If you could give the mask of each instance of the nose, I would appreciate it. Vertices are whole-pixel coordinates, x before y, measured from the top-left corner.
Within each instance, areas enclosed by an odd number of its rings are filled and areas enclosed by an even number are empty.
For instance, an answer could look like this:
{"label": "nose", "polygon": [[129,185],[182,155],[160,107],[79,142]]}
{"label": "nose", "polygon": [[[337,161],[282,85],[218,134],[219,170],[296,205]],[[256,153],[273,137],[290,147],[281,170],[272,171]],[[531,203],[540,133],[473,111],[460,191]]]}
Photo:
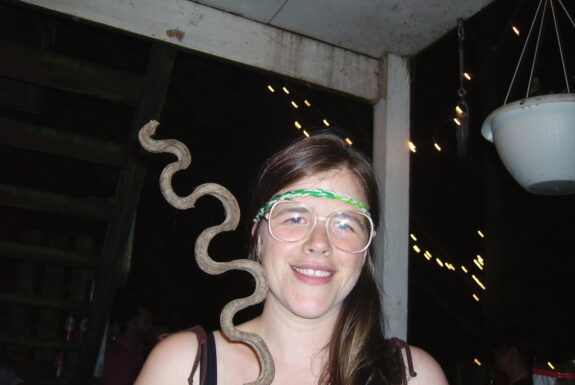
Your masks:
{"label": "nose", "polygon": [[320,221],[318,220],[315,227],[312,230],[306,239],[304,245],[306,251],[310,253],[318,253],[325,254],[331,251],[331,245],[330,241],[328,237],[327,230],[325,225],[325,221]]}

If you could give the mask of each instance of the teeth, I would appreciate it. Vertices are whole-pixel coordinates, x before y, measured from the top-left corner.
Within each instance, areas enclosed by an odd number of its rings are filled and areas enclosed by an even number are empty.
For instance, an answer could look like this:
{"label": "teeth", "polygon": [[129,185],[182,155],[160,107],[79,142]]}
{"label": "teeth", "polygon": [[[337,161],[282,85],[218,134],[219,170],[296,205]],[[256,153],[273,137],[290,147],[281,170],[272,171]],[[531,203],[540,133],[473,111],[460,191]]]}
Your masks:
{"label": "teeth", "polygon": [[327,277],[333,274],[333,273],[326,271],[310,269],[305,269],[294,267],[293,268],[294,270],[303,275],[309,276],[320,277]]}

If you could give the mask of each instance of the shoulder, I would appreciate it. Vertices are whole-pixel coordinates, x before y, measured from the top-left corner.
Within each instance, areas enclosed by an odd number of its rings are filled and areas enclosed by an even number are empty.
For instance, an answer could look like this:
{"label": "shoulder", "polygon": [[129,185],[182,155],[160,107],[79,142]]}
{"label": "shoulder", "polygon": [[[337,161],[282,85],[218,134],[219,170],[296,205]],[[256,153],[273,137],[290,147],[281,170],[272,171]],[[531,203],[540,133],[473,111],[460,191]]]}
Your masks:
{"label": "shoulder", "polygon": [[[429,354],[420,348],[410,346],[411,353],[414,369],[417,374],[415,377],[409,377],[409,373],[407,373],[409,380],[409,385],[447,385],[448,383],[444,373],[437,361]],[[405,351],[403,349],[403,357],[406,364],[406,371],[407,369],[407,359]]]}
{"label": "shoulder", "polygon": [[149,355],[134,385],[154,385],[158,384],[175,385],[187,385],[196,355],[198,345],[198,341],[195,333],[191,331],[183,331],[171,335],[165,338],[156,345]]}

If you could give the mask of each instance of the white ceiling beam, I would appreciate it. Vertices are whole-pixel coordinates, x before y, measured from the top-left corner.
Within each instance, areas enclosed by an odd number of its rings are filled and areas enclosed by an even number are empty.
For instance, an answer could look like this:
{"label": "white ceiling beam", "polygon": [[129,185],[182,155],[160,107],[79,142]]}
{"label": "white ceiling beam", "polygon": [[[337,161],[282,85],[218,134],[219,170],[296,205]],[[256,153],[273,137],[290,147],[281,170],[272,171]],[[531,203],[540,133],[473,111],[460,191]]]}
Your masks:
{"label": "white ceiling beam", "polygon": [[23,2],[140,35],[174,44],[188,49],[222,58],[311,83],[371,101],[375,101],[379,98],[378,83],[378,61],[367,56],[324,43],[186,0],[19,0]]}

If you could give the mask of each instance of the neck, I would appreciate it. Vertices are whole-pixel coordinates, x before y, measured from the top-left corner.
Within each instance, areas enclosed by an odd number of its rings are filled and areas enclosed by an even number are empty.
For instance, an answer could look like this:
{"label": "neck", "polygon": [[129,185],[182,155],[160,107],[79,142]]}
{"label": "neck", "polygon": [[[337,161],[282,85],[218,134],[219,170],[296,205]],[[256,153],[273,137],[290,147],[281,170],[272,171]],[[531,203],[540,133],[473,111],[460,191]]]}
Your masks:
{"label": "neck", "polygon": [[246,327],[259,334],[264,339],[274,358],[283,359],[297,358],[323,361],[327,355],[325,348],[329,342],[338,314],[337,310],[330,311],[321,317],[314,319],[308,319],[295,316],[275,301],[268,298],[264,306],[264,310],[260,316],[246,324]]}

